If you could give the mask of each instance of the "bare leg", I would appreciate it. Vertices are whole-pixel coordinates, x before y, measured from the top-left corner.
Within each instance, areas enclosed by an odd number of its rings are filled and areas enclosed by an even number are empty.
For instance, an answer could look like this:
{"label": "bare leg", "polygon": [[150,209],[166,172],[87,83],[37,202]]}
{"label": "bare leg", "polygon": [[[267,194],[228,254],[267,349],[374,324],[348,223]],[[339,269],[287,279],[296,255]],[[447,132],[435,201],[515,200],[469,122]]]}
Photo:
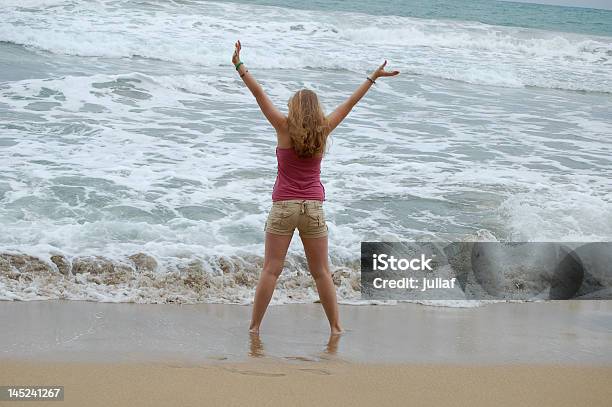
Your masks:
{"label": "bare leg", "polygon": [[254,301],[251,323],[249,329],[251,333],[258,333],[260,325],[272,296],[276,285],[277,280],[281,273],[283,268],[285,258],[292,236],[278,235],[267,232],[265,242],[265,251],[263,268],[257,286]]}
{"label": "bare leg", "polygon": [[332,336],[342,333],[342,328],[340,327],[336,291],[329,268],[328,259],[328,238],[326,236],[319,238],[301,238],[304,248],[308,263],[309,270],[315,281],[319,297],[329,322]]}

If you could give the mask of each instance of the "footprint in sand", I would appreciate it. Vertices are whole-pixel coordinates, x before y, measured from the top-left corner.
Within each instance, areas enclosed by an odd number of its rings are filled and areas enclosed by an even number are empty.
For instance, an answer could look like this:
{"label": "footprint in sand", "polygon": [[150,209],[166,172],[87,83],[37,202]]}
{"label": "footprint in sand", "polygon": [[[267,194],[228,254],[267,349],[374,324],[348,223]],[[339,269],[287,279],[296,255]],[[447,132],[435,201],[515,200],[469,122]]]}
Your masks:
{"label": "footprint in sand", "polygon": [[289,357],[284,357],[284,359],[291,360],[301,361],[306,362],[315,362],[318,360],[316,359],[306,357],[298,356],[287,356]]}
{"label": "footprint in sand", "polygon": [[274,373],[255,371],[250,370],[228,369],[224,369],[233,373],[236,373],[244,375],[248,375],[266,377],[279,377],[286,376],[286,374],[284,373]]}
{"label": "footprint in sand", "polygon": [[208,359],[214,360],[218,360],[220,361],[229,359],[227,358],[229,357],[222,356],[209,356]]}
{"label": "footprint in sand", "polygon": [[304,368],[300,368],[299,370],[310,373],[320,375],[331,375],[331,372],[327,371],[329,370],[322,369]]}

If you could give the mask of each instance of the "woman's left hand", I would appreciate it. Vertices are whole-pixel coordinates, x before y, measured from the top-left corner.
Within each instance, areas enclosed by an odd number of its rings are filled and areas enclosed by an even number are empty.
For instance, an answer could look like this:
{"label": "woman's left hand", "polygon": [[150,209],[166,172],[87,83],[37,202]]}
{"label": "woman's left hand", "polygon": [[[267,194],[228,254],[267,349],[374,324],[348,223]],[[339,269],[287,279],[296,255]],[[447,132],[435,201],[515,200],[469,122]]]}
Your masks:
{"label": "woman's left hand", "polygon": [[387,71],[386,72],[385,67],[387,63],[386,59],[373,73],[372,75],[374,80],[380,77],[386,77],[395,76],[399,74],[400,72],[396,70],[392,71]]}
{"label": "woman's left hand", "polygon": [[235,43],[235,50],[232,57],[232,63],[235,65],[239,63],[240,61],[240,56],[241,44],[239,40]]}

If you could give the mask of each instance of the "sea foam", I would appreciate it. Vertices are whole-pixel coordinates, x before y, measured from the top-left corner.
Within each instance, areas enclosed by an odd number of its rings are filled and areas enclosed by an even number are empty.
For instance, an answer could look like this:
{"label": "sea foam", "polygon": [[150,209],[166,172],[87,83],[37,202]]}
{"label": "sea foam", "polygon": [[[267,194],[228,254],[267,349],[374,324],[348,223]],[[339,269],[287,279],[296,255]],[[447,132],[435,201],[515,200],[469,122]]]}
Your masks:
{"label": "sea foam", "polygon": [[[147,58],[192,65],[214,67],[227,65],[228,51],[235,40],[236,30],[243,32],[244,45],[257,44],[249,54],[249,65],[262,69],[348,69],[358,73],[371,68],[373,63],[363,55],[378,59],[385,57],[404,72],[425,75],[477,84],[516,87],[525,86],[612,93],[612,42],[609,38],[520,28],[493,26],[471,22],[429,20],[392,16],[370,16],[357,13],[308,11],[243,4],[237,11],[231,4],[214,2],[174,4],[148,8],[127,4],[117,8],[112,1],[67,3],[42,4],[34,14],[31,9],[9,4],[2,5],[3,20],[0,24],[0,40],[55,54],[109,58]],[[249,16],[236,25],[236,13]]]}

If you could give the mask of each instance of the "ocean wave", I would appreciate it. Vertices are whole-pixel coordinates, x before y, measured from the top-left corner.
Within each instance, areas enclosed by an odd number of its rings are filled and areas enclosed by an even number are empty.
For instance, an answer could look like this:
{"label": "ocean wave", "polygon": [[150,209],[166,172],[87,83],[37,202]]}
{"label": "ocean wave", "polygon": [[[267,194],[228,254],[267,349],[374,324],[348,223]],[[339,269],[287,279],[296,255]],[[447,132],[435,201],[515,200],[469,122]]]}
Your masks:
{"label": "ocean wave", "polygon": [[[458,66],[417,67],[413,66],[401,67],[403,75],[416,75],[476,85],[493,86],[512,88],[524,88],[528,87],[557,90],[608,94],[612,94],[612,82],[606,80],[602,81],[574,82],[570,80],[563,80],[549,75],[543,76],[530,76],[512,69],[501,70],[490,67],[469,65],[464,67]],[[256,62],[257,69],[298,69],[340,72],[354,72],[362,70],[348,69],[346,63],[322,61],[320,66],[312,65],[312,59],[300,60],[296,59],[292,65],[283,66],[279,61],[286,61],[285,57],[277,60],[266,59]],[[169,62],[185,62],[206,65],[211,59],[204,60],[190,53],[180,55],[167,53],[160,55],[154,53],[147,55],[140,53],[110,53],[102,55],[98,52],[74,52],[66,51],[65,55],[73,55],[110,58],[137,57],[154,60]],[[9,41],[0,41],[26,47],[30,46]],[[59,53],[58,49],[53,50],[41,48],[45,51]],[[220,61],[216,66],[222,67],[227,64]]]}
{"label": "ocean wave", "polygon": [[68,2],[65,0],[2,0],[2,6],[7,7],[30,8],[40,8],[56,6],[60,5],[64,5]]}
{"label": "ocean wave", "polygon": [[591,39],[586,36],[566,33],[552,33],[543,31],[490,26],[483,25],[477,29],[457,23],[440,26],[412,20],[406,27],[386,28],[377,26],[346,29],[341,31],[340,35],[351,41],[356,41],[374,44],[392,44],[407,47],[423,47],[458,50],[463,49],[485,51],[497,54],[517,54],[529,57],[557,59],[561,60],[570,58],[603,65],[611,63],[610,56],[612,49],[612,42],[601,37]]}
{"label": "ocean wave", "polygon": [[[60,254],[53,254],[47,257],[37,257],[21,253],[8,252],[0,254],[0,300],[15,300],[19,301],[60,299],[69,300],[83,300],[100,302],[161,303],[191,304],[196,303],[218,303],[249,304],[252,300],[263,260],[260,256],[216,256],[200,259],[196,258],[168,261],[141,252],[119,259],[93,255],[72,257]],[[314,302],[318,298],[313,280],[309,275],[303,258],[289,255],[287,259],[287,268],[279,279],[276,292],[272,302],[276,304]],[[356,263],[334,267],[332,275],[341,301],[359,303],[360,283]]]}
{"label": "ocean wave", "polygon": [[[488,51],[483,56],[511,55],[569,62],[578,61],[604,67],[612,65],[612,42],[602,39],[587,39],[583,36],[555,33],[538,38],[522,34],[525,38],[515,36],[510,32],[503,32],[493,27],[475,32],[457,27],[440,32],[429,32],[429,26],[411,21],[411,26],[392,29],[377,27],[323,29],[316,25],[310,28],[312,32],[321,31],[334,34],[325,36],[329,42],[352,43],[357,41],[360,45],[370,45],[395,46],[436,49],[440,51],[454,51],[465,50]],[[150,38],[138,31],[121,33],[113,31],[81,32],[77,30],[61,30],[51,27],[23,27],[19,30],[7,23],[0,27],[0,42],[10,43],[38,49],[56,54],[90,57],[119,58],[124,57],[138,57],[175,62],[184,62],[212,66],[227,64],[227,49],[220,55],[210,51],[200,41],[210,40],[204,32],[202,40],[184,31],[182,38],[160,38],[154,30]],[[291,50],[281,46],[280,51],[287,51],[286,55],[272,53],[256,57],[259,67],[291,68],[296,60],[300,63],[297,67],[333,68],[346,69],[347,65],[313,55],[291,56]],[[282,27],[276,30],[279,36],[289,34],[293,30]],[[228,38],[224,38],[223,42],[229,44]],[[337,55],[338,59],[343,60],[342,55]],[[266,65],[265,60],[273,60]]]}
{"label": "ocean wave", "polygon": [[325,69],[334,71],[348,69],[356,73],[371,69],[378,61],[371,60],[385,57],[391,60],[394,66],[405,72],[488,86],[523,87],[530,86],[591,92],[612,92],[612,43],[609,38],[529,29],[493,26],[468,22],[427,20],[393,16],[367,16],[355,13],[329,13],[251,5],[245,5],[244,10],[251,17],[235,27],[233,9],[226,3],[205,3],[196,8],[187,4],[147,9],[125,7],[119,8],[104,2],[97,4],[82,2],[71,5],[77,9],[64,10],[62,6],[42,8],[36,14],[14,7],[4,7],[4,21],[0,23],[0,41],[59,55],[104,58],[109,59],[140,58],[197,66],[214,67],[227,66],[233,41],[241,35],[245,46],[245,55],[250,65],[259,69]]}
{"label": "ocean wave", "polygon": [[[111,258],[97,255],[69,256],[56,252],[46,256],[35,256],[17,252],[0,252],[0,300],[18,301],[41,300],[80,300],[106,302],[160,304],[174,303],[183,304],[210,303],[251,304],[263,264],[263,257],[252,255],[213,256],[167,259],[140,252],[120,258]],[[471,236],[471,240],[453,245],[447,262],[426,273],[428,277],[454,278],[462,281],[461,286],[446,293],[448,300],[438,299],[439,293],[415,292],[412,300],[405,299],[405,293],[386,291],[362,299],[361,286],[360,259],[332,265],[331,274],[340,302],[348,305],[383,304],[392,305],[397,302],[415,302],[423,305],[453,307],[471,307],[483,305],[489,301],[562,299],[564,295],[579,296],[603,295],[602,289],[608,289],[612,283],[612,276],[607,269],[609,243],[584,244],[567,242],[564,249],[575,250],[572,258],[581,264],[580,275],[572,268],[551,268],[551,259],[559,261],[559,247],[541,246],[542,251],[534,254],[533,247],[514,243],[507,245],[501,253],[498,246],[479,245],[479,242],[495,242],[495,236],[485,233]],[[272,304],[307,303],[318,302],[316,287],[304,257],[290,253],[287,257],[284,270],[280,277],[272,300]],[[554,273],[554,278],[568,278],[564,291],[551,290],[551,280]],[[439,241],[433,243],[440,251],[449,242]],[[491,256],[478,264],[478,252]],[[591,256],[595,254],[600,257],[585,262],[580,256]],[[527,253],[528,261],[522,258]]]}
{"label": "ocean wave", "polygon": [[607,199],[605,190],[598,194],[596,190],[587,192],[567,190],[563,191],[551,191],[545,195],[532,192],[515,194],[503,201],[499,208],[500,215],[507,224],[508,236],[512,240],[539,241],[547,241],[552,236],[562,236],[563,240],[581,242],[596,241],[609,235],[612,230],[612,203]]}
{"label": "ocean wave", "polygon": [[534,88],[591,93],[612,94],[612,87],[605,83],[574,83],[560,80],[553,78],[543,78],[539,77],[533,78],[526,77],[511,70],[502,71],[486,68],[469,66],[463,69],[458,67],[433,69],[427,68],[422,69],[409,67],[405,73],[410,74],[417,75],[469,84],[513,88]]}

